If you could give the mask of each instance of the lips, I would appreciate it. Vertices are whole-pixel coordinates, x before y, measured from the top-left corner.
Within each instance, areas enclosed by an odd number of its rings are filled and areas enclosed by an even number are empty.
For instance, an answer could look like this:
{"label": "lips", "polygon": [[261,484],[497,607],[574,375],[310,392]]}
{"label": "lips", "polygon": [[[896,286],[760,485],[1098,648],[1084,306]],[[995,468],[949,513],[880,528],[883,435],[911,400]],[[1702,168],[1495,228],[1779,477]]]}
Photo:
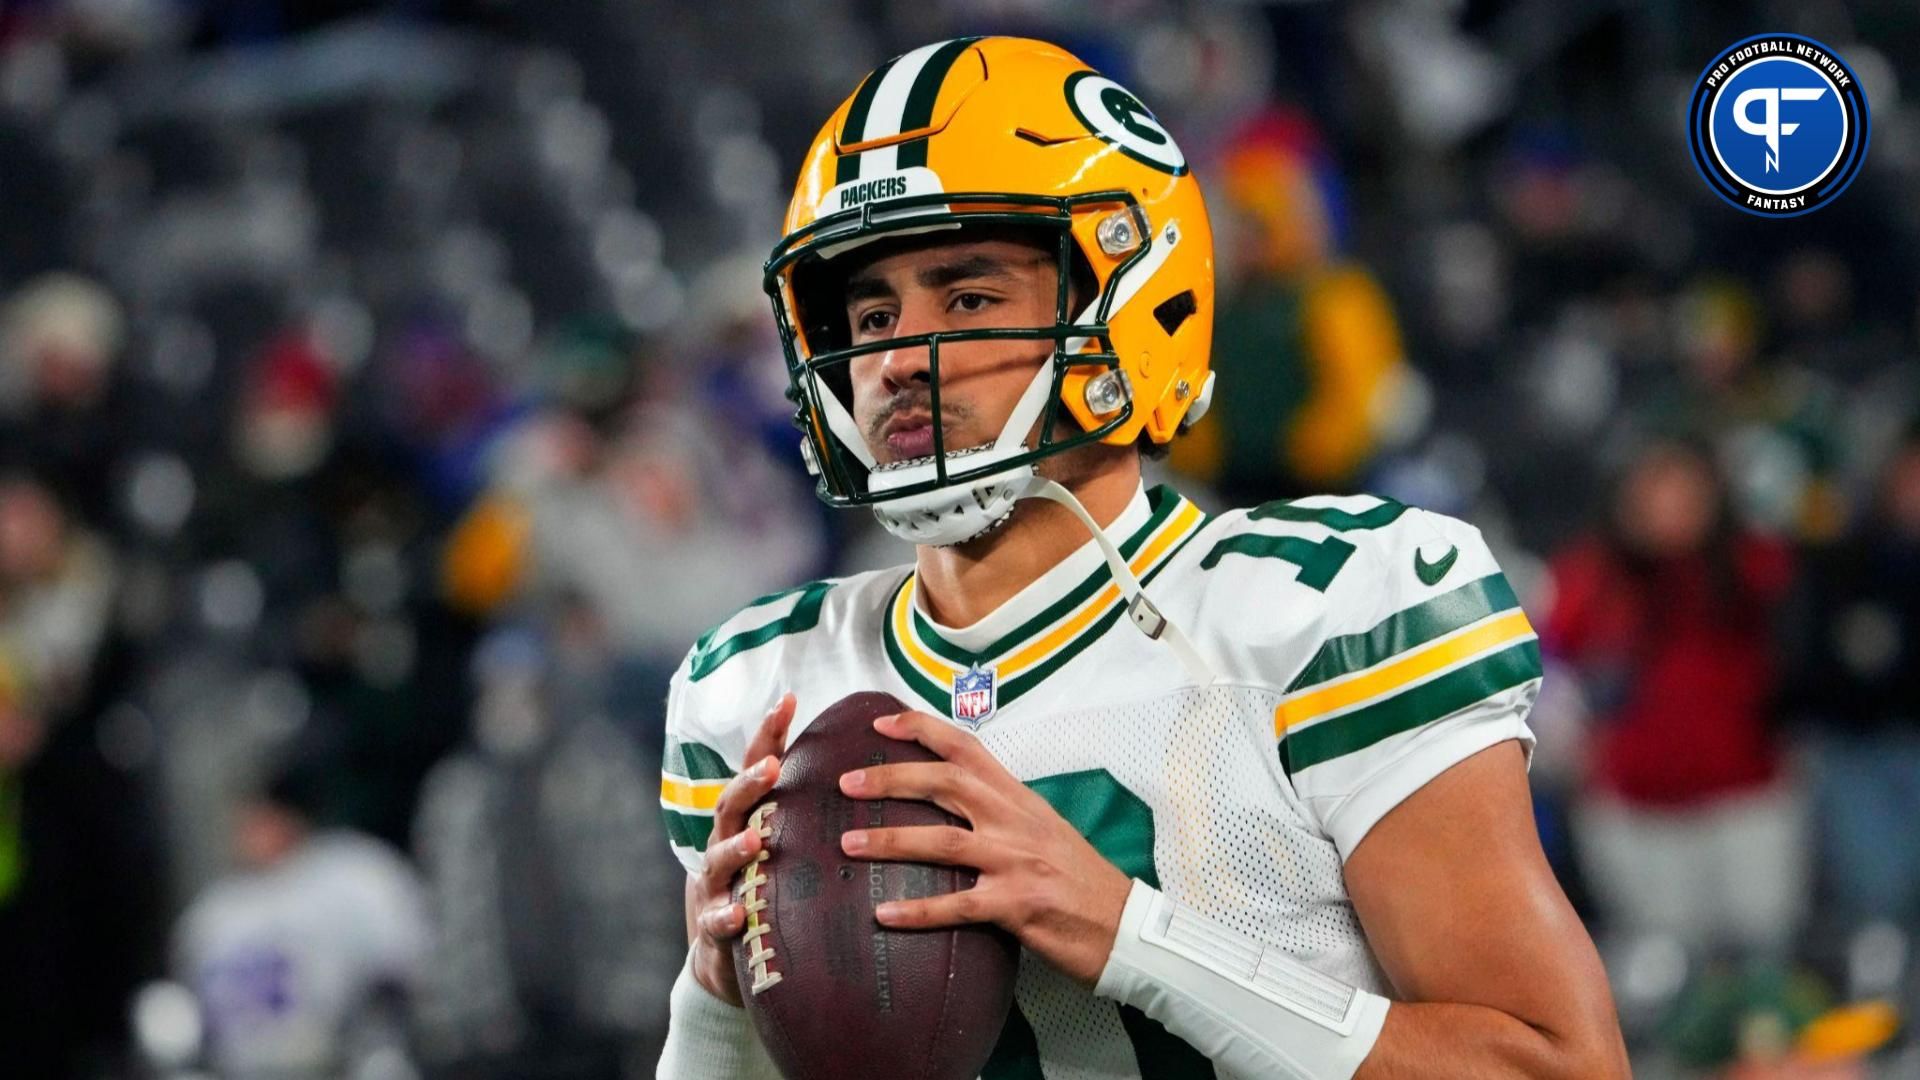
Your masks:
{"label": "lips", "polygon": [[901,413],[892,417],[882,429],[882,438],[893,462],[931,456],[933,452],[933,429],[930,415],[922,413]]}
{"label": "lips", "polygon": [[934,447],[933,428],[930,422],[923,420],[896,427],[891,424],[884,440],[891,456],[896,461],[932,456]]}

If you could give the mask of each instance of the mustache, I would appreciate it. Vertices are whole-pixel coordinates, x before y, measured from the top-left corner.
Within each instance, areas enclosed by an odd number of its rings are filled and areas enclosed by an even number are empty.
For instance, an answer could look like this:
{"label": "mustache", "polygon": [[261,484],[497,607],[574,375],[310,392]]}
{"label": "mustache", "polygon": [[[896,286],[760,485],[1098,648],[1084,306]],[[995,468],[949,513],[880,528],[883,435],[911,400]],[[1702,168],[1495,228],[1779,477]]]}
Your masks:
{"label": "mustache", "polygon": [[[884,427],[897,416],[918,413],[932,414],[932,396],[929,388],[910,385],[895,392],[869,423],[866,434],[871,441],[880,441]],[[973,411],[967,403],[943,400],[939,421],[943,430],[971,418]]]}

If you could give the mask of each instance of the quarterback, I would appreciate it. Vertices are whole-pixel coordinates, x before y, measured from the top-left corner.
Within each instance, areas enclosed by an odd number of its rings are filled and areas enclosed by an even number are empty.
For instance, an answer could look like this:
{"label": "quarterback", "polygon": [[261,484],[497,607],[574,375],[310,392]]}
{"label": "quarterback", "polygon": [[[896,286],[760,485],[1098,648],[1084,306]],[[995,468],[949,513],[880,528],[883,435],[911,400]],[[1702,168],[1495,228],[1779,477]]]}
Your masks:
{"label": "quarterback", "polygon": [[915,708],[875,724],[885,736],[921,742],[943,760],[859,769],[840,778],[846,795],[933,800],[973,826],[850,830],[841,840],[849,855],[977,867],[975,888],[881,907],[880,921],[902,929],[991,921],[1022,943],[1014,1006],[985,1077],[1581,1077],[1628,1075],[1602,965],[1540,853],[1527,786],[1528,712],[1541,679],[1536,635],[1478,532],[1461,522],[1373,496],[1313,497],[1210,516],[1170,488],[1143,489],[1141,464],[1202,415],[1217,392],[1208,364],[1213,309],[1212,240],[1199,188],[1177,143],[1136,96],[1053,45],[987,37],[936,43],[899,56],[867,76],[812,143],[765,281],[784,341],[805,459],[830,505],[869,508],[887,530],[917,545],[912,566],[804,585],[757,601],[700,639],[672,680],[661,798],[675,851],[687,868],[688,961],[676,986],[662,1077],[773,1076],[735,989],[729,945],[746,921],[731,882],[763,842],[745,814],[774,784],[796,721],[857,690],[886,690]]}

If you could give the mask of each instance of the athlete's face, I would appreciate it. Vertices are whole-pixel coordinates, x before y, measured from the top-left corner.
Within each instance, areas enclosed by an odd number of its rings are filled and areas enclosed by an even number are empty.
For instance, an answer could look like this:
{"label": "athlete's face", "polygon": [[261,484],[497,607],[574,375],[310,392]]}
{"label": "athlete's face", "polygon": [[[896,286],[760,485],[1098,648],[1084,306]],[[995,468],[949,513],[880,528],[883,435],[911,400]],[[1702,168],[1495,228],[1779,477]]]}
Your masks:
{"label": "athlete's face", "polygon": [[[1056,312],[1057,269],[1053,254],[1015,241],[994,239],[935,245],[881,257],[853,274],[846,288],[846,315],[854,345],[940,331],[1053,326]],[[939,349],[943,448],[948,452],[982,445],[996,439],[1017,401],[1053,348],[1050,341],[1037,339],[948,342]],[[927,349],[919,345],[858,355],[850,364],[854,416],[879,462],[887,463],[932,456],[931,373]]]}

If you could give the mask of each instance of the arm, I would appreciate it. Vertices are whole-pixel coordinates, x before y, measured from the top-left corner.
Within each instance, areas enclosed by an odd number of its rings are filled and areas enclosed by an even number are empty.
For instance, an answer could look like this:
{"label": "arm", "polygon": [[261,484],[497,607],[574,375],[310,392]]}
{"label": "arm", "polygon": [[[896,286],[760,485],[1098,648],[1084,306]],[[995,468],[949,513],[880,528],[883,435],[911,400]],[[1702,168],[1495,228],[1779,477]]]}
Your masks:
{"label": "arm", "polygon": [[743,1007],[733,975],[732,940],[744,930],[745,911],[732,895],[733,876],[760,850],[761,838],[745,822],[750,809],[778,780],[780,754],[795,708],[794,696],[786,694],[762,722],[743,758],[744,770],[730,780],[718,798],[701,870],[687,876],[684,899],[689,946],[688,959],[671,991],[669,1029],[656,1074],[660,1080],[742,1080],[770,1080],[776,1074]]}
{"label": "arm", "polygon": [[1604,972],[1595,949],[1545,861],[1535,830],[1522,753],[1517,743],[1506,741],[1448,768],[1384,816],[1353,852],[1346,865],[1346,883],[1370,945],[1403,999],[1390,1007],[1380,1037],[1356,1076],[1361,1080],[1435,1076],[1434,1063],[1446,1063],[1445,1076],[1621,1078],[1630,1074]]}
{"label": "arm", "polygon": [[1108,863],[1067,823],[996,763],[972,737],[935,718],[912,712],[875,722],[882,734],[920,741],[946,761],[877,766],[843,775],[842,791],[857,798],[929,799],[972,823],[972,829],[930,826],[849,831],[842,846],[857,857],[961,864],[980,868],[974,889],[883,905],[875,914],[884,925],[912,929],[992,921],[1015,935],[1025,947],[1096,992],[1136,1006],[1237,1075],[1283,1076],[1297,1080],[1393,1080],[1407,1076],[1609,1078],[1628,1073],[1599,959],[1538,852],[1519,746],[1507,741],[1445,770],[1376,823],[1348,861],[1348,883],[1366,931],[1390,977],[1412,1003],[1395,1003],[1340,984],[1173,903]]}

